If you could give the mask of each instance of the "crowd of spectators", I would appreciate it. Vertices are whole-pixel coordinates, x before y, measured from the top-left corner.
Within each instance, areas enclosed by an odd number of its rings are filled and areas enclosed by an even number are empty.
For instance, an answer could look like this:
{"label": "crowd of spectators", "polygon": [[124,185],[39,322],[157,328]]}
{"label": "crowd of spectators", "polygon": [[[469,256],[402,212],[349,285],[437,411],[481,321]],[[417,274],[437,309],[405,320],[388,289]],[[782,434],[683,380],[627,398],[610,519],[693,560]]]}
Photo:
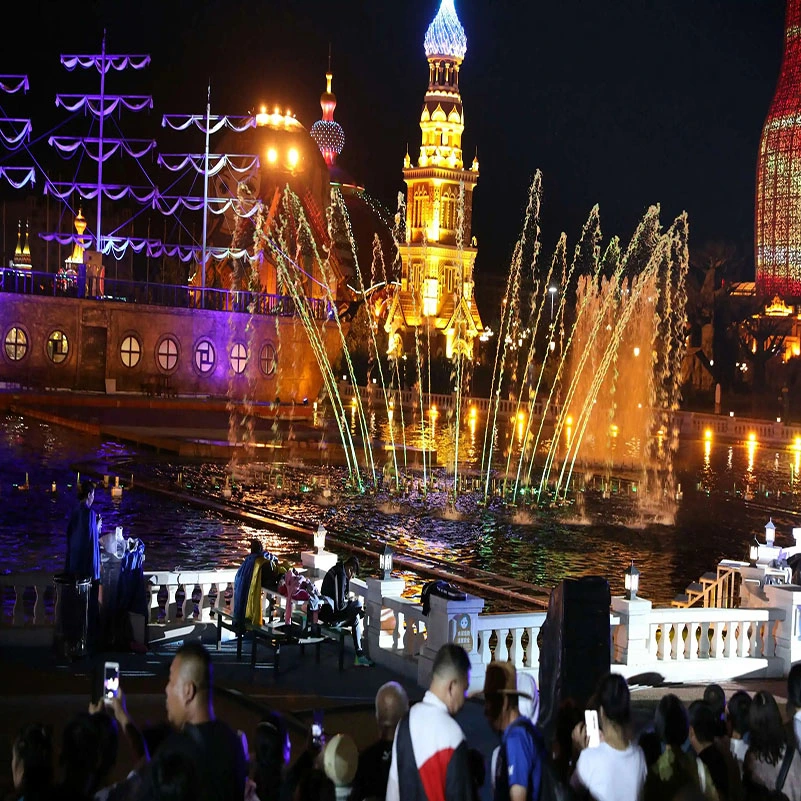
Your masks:
{"label": "crowd of spectators", "polygon": [[[97,702],[65,725],[58,750],[47,727],[32,725],[22,729],[13,744],[11,768],[15,799],[83,801],[335,801],[408,801],[477,801],[487,780],[496,801],[527,801],[588,798],[602,801],[742,801],[746,799],[801,799],[801,664],[793,667],[788,678],[786,716],[770,693],[737,691],[728,700],[719,685],[709,685],[702,697],[686,706],[673,692],[658,700],[653,721],[633,727],[629,687],[622,675],[605,674],[585,710],[565,699],[551,734],[538,727],[539,698],[536,683],[509,663],[490,663],[480,698],[488,724],[499,736],[499,745],[489,761],[471,747],[455,718],[467,700],[471,664],[465,650],[451,643],[441,648],[434,663],[431,684],[423,699],[410,707],[406,692],[396,681],[383,684],[375,697],[376,741],[359,754],[352,736],[344,732],[327,739],[312,732],[294,761],[286,719],[277,712],[266,713],[248,738],[215,717],[211,656],[200,643],[183,644],[172,661],[165,692],[166,722],[142,731],[128,715],[124,693]],[[124,779],[111,784],[109,777],[124,767],[128,772]],[[592,724],[597,713],[599,741],[592,743]]]}

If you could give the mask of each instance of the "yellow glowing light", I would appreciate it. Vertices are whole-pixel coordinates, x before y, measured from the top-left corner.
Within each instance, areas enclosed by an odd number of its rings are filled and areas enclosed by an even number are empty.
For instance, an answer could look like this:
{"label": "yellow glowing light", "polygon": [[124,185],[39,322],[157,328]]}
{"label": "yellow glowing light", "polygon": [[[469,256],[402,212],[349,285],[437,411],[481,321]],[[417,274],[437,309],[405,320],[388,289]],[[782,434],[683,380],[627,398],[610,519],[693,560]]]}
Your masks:
{"label": "yellow glowing light", "polygon": [[636,357],[640,355],[640,348],[635,346],[633,350],[634,356]]}
{"label": "yellow glowing light", "polygon": [[704,464],[707,469],[710,465],[711,447],[711,441],[707,440],[704,444]]}
{"label": "yellow glowing light", "polygon": [[800,451],[801,451],[801,436],[799,436],[795,438],[794,442],[794,446],[795,450]]}
{"label": "yellow glowing light", "polygon": [[573,424],[573,420],[572,416],[569,415],[566,419],[566,425],[568,426],[572,426]]}
{"label": "yellow glowing light", "polygon": [[612,424],[610,427],[610,433],[612,437],[617,437],[619,430],[618,426],[616,424]]}
{"label": "yellow glowing light", "polygon": [[519,411],[517,415],[517,421],[521,423],[525,421],[525,414],[523,411]]}
{"label": "yellow glowing light", "polygon": [[287,155],[289,165],[293,168],[296,167],[299,161],[299,151],[295,148],[290,148]]}
{"label": "yellow glowing light", "polygon": [[431,417],[435,417],[438,415],[438,411],[436,406],[432,405],[429,412]]}
{"label": "yellow glowing light", "polygon": [[750,443],[756,443],[756,436],[755,432],[750,432],[748,436],[748,439]]}
{"label": "yellow glowing light", "polygon": [[475,406],[471,406],[469,414],[470,418],[475,419],[477,416],[477,409]]}
{"label": "yellow glowing light", "polygon": [[712,439],[713,433],[711,429],[706,429],[704,432],[704,439],[708,441]]}
{"label": "yellow glowing light", "polygon": [[267,156],[268,162],[272,164],[276,162],[278,157],[278,154],[276,150],[277,149],[270,147],[267,152]]}
{"label": "yellow glowing light", "polygon": [[351,398],[351,405],[352,407],[356,407],[357,403],[355,396]]}

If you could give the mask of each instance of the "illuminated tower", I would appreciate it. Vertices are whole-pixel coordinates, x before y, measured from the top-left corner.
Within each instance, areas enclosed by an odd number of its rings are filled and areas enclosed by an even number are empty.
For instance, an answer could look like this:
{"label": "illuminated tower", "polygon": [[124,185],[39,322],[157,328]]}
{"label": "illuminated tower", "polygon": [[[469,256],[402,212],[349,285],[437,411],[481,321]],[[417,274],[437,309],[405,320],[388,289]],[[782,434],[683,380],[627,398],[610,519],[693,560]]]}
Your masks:
{"label": "illuminated tower", "polygon": [[801,0],[787,0],[784,55],[778,85],[762,133],[758,157],[755,225],[756,291],[767,296],[801,297]]}
{"label": "illuminated tower", "polygon": [[322,119],[314,123],[311,129],[311,135],[321,152],[330,169],[334,165],[344,146],[345,140],[344,132],[341,126],[333,119],[334,111],[336,107],[336,97],[332,91],[332,75],[329,56],[329,67],[326,76],[327,85],[326,90],[321,96],[320,101],[323,113]]}
{"label": "illuminated tower", "polygon": [[474,159],[470,170],[464,169],[462,150],[464,115],[459,85],[460,68],[467,50],[467,38],[454,8],[454,0],[441,0],[441,5],[425,36],[424,47],[429,67],[429,82],[420,119],[422,138],[417,165],[413,166],[408,151],[405,157],[403,174],[407,189],[406,242],[402,247],[401,285],[391,305],[387,326],[390,333],[390,352],[400,356],[405,349],[401,332],[427,325],[445,338],[436,345],[435,356],[440,352],[452,359],[457,342],[461,341],[467,355],[472,356],[472,340],[484,330],[473,297],[473,267],[477,251],[471,244],[472,193],[478,178],[478,159]]}

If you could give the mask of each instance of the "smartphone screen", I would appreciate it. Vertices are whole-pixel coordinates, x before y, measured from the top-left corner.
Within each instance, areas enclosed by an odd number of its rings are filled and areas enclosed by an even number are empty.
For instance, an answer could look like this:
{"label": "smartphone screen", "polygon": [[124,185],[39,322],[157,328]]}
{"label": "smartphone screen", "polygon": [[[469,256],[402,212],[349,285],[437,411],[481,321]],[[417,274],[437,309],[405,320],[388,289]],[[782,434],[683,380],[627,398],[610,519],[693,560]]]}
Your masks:
{"label": "smartphone screen", "polygon": [[324,734],[322,710],[315,710],[314,717],[311,727],[311,731],[312,741],[315,746],[321,746]]}
{"label": "smartphone screen", "polygon": [[588,738],[588,747],[594,748],[600,746],[600,732],[598,718],[598,714],[596,710],[585,710],[585,721],[586,731]]}
{"label": "smartphone screen", "polygon": [[104,668],[103,695],[104,699],[110,700],[118,696],[120,685],[120,668],[119,663],[113,662],[106,662]]}

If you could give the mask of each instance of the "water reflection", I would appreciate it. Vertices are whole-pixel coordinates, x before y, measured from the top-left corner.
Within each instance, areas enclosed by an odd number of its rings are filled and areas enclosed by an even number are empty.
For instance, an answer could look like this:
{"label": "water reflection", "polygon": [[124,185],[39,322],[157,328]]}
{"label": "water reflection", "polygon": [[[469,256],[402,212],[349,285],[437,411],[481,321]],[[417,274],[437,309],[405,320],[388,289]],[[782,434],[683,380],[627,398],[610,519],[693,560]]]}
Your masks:
{"label": "water reflection", "polygon": [[[622,591],[623,572],[633,558],[641,572],[642,595],[663,604],[723,558],[742,558],[755,532],[760,534],[769,515],[777,525],[777,542],[790,544],[791,527],[798,524],[801,447],[779,450],[759,448],[756,442],[722,446],[710,441],[682,443],[676,458],[677,479],[684,488],[674,526],[644,522],[630,484],[611,482],[604,500],[601,489],[584,493],[580,503],[556,512],[533,509],[482,508],[468,495],[453,506],[448,499],[446,471],[437,471],[439,486],[427,499],[381,495],[377,500],[345,493],[343,470],[325,465],[309,469],[277,462],[247,464],[235,483],[236,497],[243,502],[317,526],[322,520],[328,528],[367,542],[377,552],[385,539],[416,551],[550,586],[565,577],[590,573],[608,576],[614,592]],[[92,460],[125,477],[131,473],[151,481],[174,482],[180,468],[186,485],[219,498],[226,470],[219,464],[173,463],[138,453],[116,443],[95,443],[71,433],[9,415],[3,423],[0,468],[0,550],[3,570],[59,570],[63,561],[65,523],[74,502],[74,462]],[[266,548],[279,552],[298,551],[299,543],[175,501],[154,497],[135,488],[113,503],[107,492],[98,492],[97,501],[107,527],[122,525],[125,534],[142,538],[147,546],[148,569],[197,569],[237,565],[254,534],[264,540]],[[476,453],[475,421],[467,414],[466,453]],[[29,471],[31,488],[27,493],[13,488]],[[446,444],[452,427],[442,426],[436,447]],[[45,492],[56,480],[58,493]]]}

